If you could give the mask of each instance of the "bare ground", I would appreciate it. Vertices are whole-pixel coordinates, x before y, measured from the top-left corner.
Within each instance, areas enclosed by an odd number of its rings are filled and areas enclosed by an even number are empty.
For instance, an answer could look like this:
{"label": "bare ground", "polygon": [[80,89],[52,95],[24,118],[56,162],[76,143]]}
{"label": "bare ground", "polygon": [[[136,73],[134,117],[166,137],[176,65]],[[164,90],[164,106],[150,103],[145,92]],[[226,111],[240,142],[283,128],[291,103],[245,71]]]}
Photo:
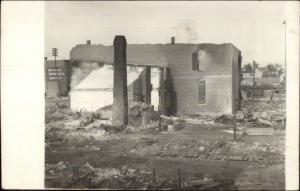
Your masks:
{"label": "bare ground", "polygon": [[[219,131],[215,124],[213,128],[202,128],[202,125],[183,124],[182,129],[174,132],[159,132],[154,129],[147,129],[134,131],[129,130],[113,133],[109,133],[100,128],[82,129],[58,129],[48,132],[46,136],[46,165],[53,166],[59,163],[64,163],[63,169],[57,170],[46,167],[46,175],[45,186],[53,188],[92,188],[115,189],[179,189],[178,169],[180,169],[182,189],[212,189],[247,190],[251,189],[258,190],[284,190],[284,131],[277,130],[274,136],[244,136],[237,142],[232,142],[232,134]],[[87,163],[99,172],[104,169],[116,172],[113,176],[99,180],[99,174],[88,175],[82,179],[75,175],[76,169]],[[122,174],[124,169],[135,171],[129,176]],[[201,184],[192,183],[188,181],[196,181],[201,180]],[[155,168],[155,182],[152,174]],[[145,172],[140,174],[137,172]]]}

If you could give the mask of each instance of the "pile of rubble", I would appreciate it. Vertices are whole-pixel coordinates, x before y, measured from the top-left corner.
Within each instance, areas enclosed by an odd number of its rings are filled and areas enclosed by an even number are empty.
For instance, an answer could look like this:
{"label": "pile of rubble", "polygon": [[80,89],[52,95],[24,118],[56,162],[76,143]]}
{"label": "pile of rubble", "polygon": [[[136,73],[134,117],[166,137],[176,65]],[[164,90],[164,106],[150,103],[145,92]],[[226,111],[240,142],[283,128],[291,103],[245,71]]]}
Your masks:
{"label": "pile of rubble", "polygon": [[[86,142],[89,140],[106,140],[111,138],[108,132],[106,127],[111,125],[111,120],[102,120],[101,115],[96,112],[88,112],[83,109],[78,112],[73,112],[66,108],[62,108],[58,107],[57,109],[50,112],[46,113],[45,133],[45,143],[47,148],[61,145],[65,143],[76,143]],[[96,151],[100,149],[87,147],[85,148],[81,148],[78,150],[85,151]]]}
{"label": "pile of rubble", "polygon": [[78,112],[72,112],[72,111],[68,109],[66,105],[61,105],[47,110],[45,114],[45,123],[50,123],[60,121],[69,121],[71,120],[80,118],[80,113]]}
{"label": "pile of rubble", "polygon": [[205,177],[195,180],[180,179],[180,183],[178,178],[174,179],[163,177],[157,177],[154,168],[152,171],[146,170],[148,171],[130,168],[126,165],[119,168],[96,168],[87,162],[87,163],[73,166],[68,162],[61,161],[56,164],[46,164],[46,181],[47,187],[64,188],[68,187],[86,189],[84,188],[113,189],[124,189],[153,190],[174,190],[182,189],[187,190],[194,189],[201,190],[212,189],[220,187],[220,183],[215,182],[213,178]]}
{"label": "pile of rubble", "polygon": [[[111,135],[106,132],[106,130],[102,129],[103,130],[97,129],[90,129],[90,130],[72,131],[68,132],[68,137],[66,139],[70,142],[76,142],[77,139],[78,143],[80,140],[106,140],[111,138]],[[114,137],[117,138],[117,137],[118,136]]]}
{"label": "pile of rubble", "polygon": [[88,112],[87,110],[83,109],[81,109],[80,112],[80,120],[79,127],[85,127],[92,123],[93,123],[98,120],[101,120],[102,118],[101,113],[99,112]]}
{"label": "pile of rubble", "polygon": [[159,130],[165,130],[172,131],[180,129],[182,124],[185,120],[184,119],[172,116],[168,116],[162,115],[160,117],[161,123],[161,127],[160,127],[161,129]]}
{"label": "pile of rubble", "polygon": [[46,124],[57,122],[63,122],[67,124],[69,123],[70,126],[80,128],[86,127],[95,122],[100,121],[106,121],[105,125],[106,124],[111,124],[111,119],[104,119],[101,114],[100,112],[89,112],[85,109],[84,108],[77,112],[74,112],[67,108],[63,107],[57,107],[56,109],[46,112],[45,121]]}
{"label": "pile of rubble", "polygon": [[87,145],[83,147],[79,147],[78,150],[81,151],[88,152],[97,151],[101,150],[99,149],[101,148],[93,145]]}
{"label": "pile of rubble", "polygon": [[215,123],[214,119],[218,116],[220,115],[216,113],[200,112],[197,112],[199,113],[189,114],[179,113],[178,115],[180,119],[184,120],[187,123],[201,125],[210,125]]}
{"label": "pile of rubble", "polygon": [[238,111],[244,116],[243,121],[248,122],[254,126],[259,125],[272,127],[276,125],[284,125],[286,118],[285,108],[281,105],[277,103],[267,103],[263,102],[256,105],[245,105],[242,109],[242,111]]}
{"label": "pile of rubble", "polygon": [[189,114],[179,113],[178,117],[183,120],[187,123],[193,124],[200,125],[200,127],[204,127],[208,125],[220,124],[231,125],[235,122],[240,123],[247,123],[247,126],[264,127],[272,127],[278,125],[284,125],[286,118],[284,105],[276,103],[270,102],[261,102],[257,103],[253,103],[249,104],[249,103],[244,105],[241,110],[237,111],[235,114],[235,120],[234,115],[230,114],[210,113],[206,112],[202,112],[193,114]]}
{"label": "pile of rubble", "polygon": [[199,140],[193,140],[190,142],[184,141],[181,143],[167,144],[161,145],[157,143],[153,143],[152,145],[138,147],[132,150],[131,153],[149,156],[162,157],[175,157],[194,158],[212,160],[221,160],[225,161],[229,160],[248,161],[252,162],[263,161],[270,161],[279,162],[283,160],[284,153],[283,149],[279,149],[274,145],[260,144],[258,143],[248,144],[240,142],[236,142],[226,141],[221,139],[217,141]]}
{"label": "pile of rubble", "polygon": [[56,164],[46,164],[46,177],[47,187],[64,188],[70,187],[75,188],[91,188],[114,189],[140,189],[144,190],[153,188],[152,173],[150,172],[144,171],[137,169],[132,169],[127,166],[123,166],[119,168],[95,168],[87,162],[87,163],[79,165],[72,166],[69,162],[60,162]]}
{"label": "pile of rubble", "polygon": [[147,130],[151,130],[151,131],[155,130],[159,130],[159,122],[157,121],[150,121],[150,122],[144,125],[136,126],[130,125],[126,126],[124,133],[125,131],[125,133],[132,132],[139,132]]}
{"label": "pile of rubble", "polygon": [[151,108],[151,105],[149,104],[147,104],[143,102],[136,102],[132,101],[131,103],[130,101],[129,108],[129,109],[136,108],[136,107],[140,109],[141,110],[147,110]]}

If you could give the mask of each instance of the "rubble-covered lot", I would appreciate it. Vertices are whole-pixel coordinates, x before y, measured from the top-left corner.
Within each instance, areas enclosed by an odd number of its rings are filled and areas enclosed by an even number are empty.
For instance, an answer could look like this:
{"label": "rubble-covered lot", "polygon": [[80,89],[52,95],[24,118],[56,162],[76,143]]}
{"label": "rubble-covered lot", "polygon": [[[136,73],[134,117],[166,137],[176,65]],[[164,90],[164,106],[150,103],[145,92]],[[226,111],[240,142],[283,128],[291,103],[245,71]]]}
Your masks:
{"label": "rubble-covered lot", "polygon": [[[97,113],[79,112],[72,112],[65,108],[47,110],[46,119],[46,146],[45,185],[49,188],[86,188],[119,189],[182,189],[190,190],[230,189],[280,190],[284,189],[284,149],[285,135],[282,121],[284,114],[278,104],[267,103],[263,104],[247,104],[242,111],[244,116],[237,119],[237,127],[254,127],[262,128],[271,127],[275,129],[272,136],[254,136],[238,134],[238,141],[233,141],[233,135],[222,130],[232,130],[231,116],[223,116],[222,121],[216,122],[221,116],[202,115],[198,114],[191,116],[179,116],[182,120],[175,131],[158,131],[158,122],[152,122],[146,126],[136,127],[128,126],[125,130],[107,127],[111,124],[108,120],[103,120]],[[273,126],[259,122],[259,118],[271,121]],[[260,114],[257,118],[253,118],[253,113],[268,111],[268,114]],[[278,117],[278,121],[272,119]],[[273,114],[269,113],[272,109]]]}

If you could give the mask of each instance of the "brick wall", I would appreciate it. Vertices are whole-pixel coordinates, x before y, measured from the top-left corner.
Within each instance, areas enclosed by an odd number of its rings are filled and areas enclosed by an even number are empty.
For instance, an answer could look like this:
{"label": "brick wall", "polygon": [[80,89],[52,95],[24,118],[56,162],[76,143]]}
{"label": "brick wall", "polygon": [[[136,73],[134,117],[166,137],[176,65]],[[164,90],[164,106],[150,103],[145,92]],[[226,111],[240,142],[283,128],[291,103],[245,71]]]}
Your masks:
{"label": "brick wall", "polygon": [[[239,59],[240,51],[231,44],[177,44],[173,45],[169,44],[145,44],[139,45],[130,43],[127,47],[127,63],[137,65],[149,65],[153,66],[166,67],[170,68],[172,78],[176,95],[176,104],[173,99],[177,112],[182,112],[191,113],[203,111],[210,112],[231,113],[234,106],[234,100],[239,98],[238,90],[240,85],[239,64]],[[82,60],[113,63],[113,47],[100,45],[78,45],[71,50],[70,55],[70,60]],[[205,80],[205,87],[206,99],[205,104],[198,104],[199,90],[199,80]],[[199,56],[200,71],[193,70],[192,57],[193,53],[201,51],[204,55]]]}
{"label": "brick wall", "polygon": [[[211,44],[200,44],[202,45],[197,45],[177,47],[170,49],[170,53],[168,61],[172,74],[174,82],[175,90],[177,94],[177,112],[191,113],[204,111],[208,112],[232,113],[232,104],[233,94],[238,90],[233,88],[232,68],[237,59],[237,56],[239,51],[230,44],[215,45]],[[196,71],[192,70],[192,53],[200,50],[206,54],[200,60],[200,71]],[[204,104],[199,104],[198,100],[199,94],[199,80],[205,80],[205,88],[206,100]],[[233,68],[236,68],[236,63]]]}

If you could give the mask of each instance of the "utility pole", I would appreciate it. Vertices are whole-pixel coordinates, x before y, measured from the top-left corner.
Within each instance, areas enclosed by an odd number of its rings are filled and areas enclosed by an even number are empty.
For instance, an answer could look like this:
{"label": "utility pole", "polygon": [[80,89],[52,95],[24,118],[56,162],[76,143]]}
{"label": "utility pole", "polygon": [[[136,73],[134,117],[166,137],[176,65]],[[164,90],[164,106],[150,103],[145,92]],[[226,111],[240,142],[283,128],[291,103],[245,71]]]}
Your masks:
{"label": "utility pole", "polygon": [[[287,46],[286,33],[287,23],[286,18],[283,22],[283,23],[285,26],[285,75],[284,84],[285,88],[284,86],[284,92],[286,98],[286,89],[287,75],[287,58],[286,60],[287,56]],[[285,106],[285,111],[286,109],[286,104]],[[283,124],[283,119],[282,122]]]}
{"label": "utility pole", "polygon": [[286,25],[287,23],[285,19],[283,23],[285,26],[285,73],[286,71],[286,62],[287,64],[286,59],[286,42],[287,44],[286,39]]}
{"label": "utility pole", "polygon": [[44,58],[44,71],[46,75],[47,73],[47,76],[45,78],[45,84],[46,88],[45,93],[45,100],[47,97],[48,87],[48,83],[49,73],[47,69],[48,69],[47,66],[47,59],[49,58],[45,57]]}
{"label": "utility pole", "polygon": [[57,55],[58,57],[58,49],[56,48],[52,48],[52,56],[54,56],[55,71],[56,77],[58,88],[58,90],[57,97],[60,98],[60,84],[58,76],[58,70],[56,60]]}
{"label": "utility pole", "polygon": [[284,24],[284,68],[285,78],[284,82],[285,88],[284,87],[285,91],[285,95],[286,93],[286,87],[287,77],[286,73],[287,69],[286,64],[286,26],[287,24],[286,19],[285,19],[282,24]]}
{"label": "utility pole", "polygon": [[252,78],[253,83],[252,96],[252,97],[254,101],[255,87],[255,61],[253,61],[252,68],[252,74],[253,80]]}

